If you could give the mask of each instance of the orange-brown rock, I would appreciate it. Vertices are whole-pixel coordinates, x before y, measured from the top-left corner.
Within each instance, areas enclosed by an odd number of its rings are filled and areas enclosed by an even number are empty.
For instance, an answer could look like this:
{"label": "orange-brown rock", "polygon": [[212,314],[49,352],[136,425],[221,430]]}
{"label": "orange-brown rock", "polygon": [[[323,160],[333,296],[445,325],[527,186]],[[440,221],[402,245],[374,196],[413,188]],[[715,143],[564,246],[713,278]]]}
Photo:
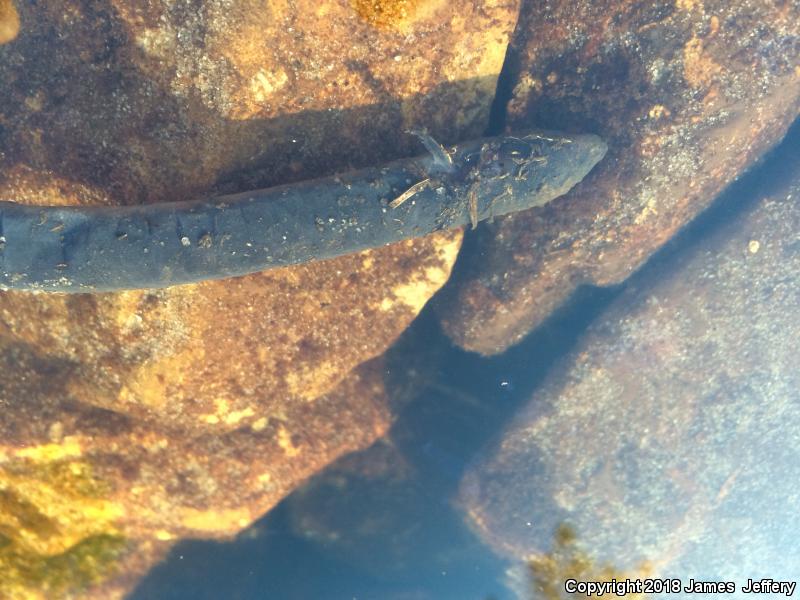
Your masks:
{"label": "orange-brown rock", "polygon": [[0,45],[7,43],[15,39],[19,31],[20,22],[18,13],[12,0],[0,0]]}
{"label": "orange-brown rock", "polygon": [[[129,563],[139,564],[138,573],[164,553],[171,542],[181,537],[227,537],[250,524],[304,480],[339,455],[365,447],[385,432],[392,420],[383,385],[383,368],[381,359],[363,364],[333,391],[311,401],[289,402],[251,425],[219,433],[172,428],[80,402],[62,390],[60,381],[71,366],[61,361],[40,359],[31,348],[21,344],[5,348],[0,356],[3,415],[0,425],[0,538],[5,543],[0,549],[0,595],[7,597],[26,589],[34,597],[47,597],[95,583],[105,585],[104,580],[115,574],[132,585]],[[70,564],[86,562],[85,570],[70,571]],[[135,550],[140,556],[134,560],[129,554]]]}
{"label": "orange-brown rock", "polygon": [[485,229],[476,244],[477,257],[438,304],[446,332],[462,347],[489,355],[504,350],[540,323],[571,295],[579,284],[609,285],[622,281],[683,226],[711,203],[718,193],[782,137],[800,108],[800,10],[796,3],[748,2],[717,0],[649,3],[568,0],[544,3],[524,2],[509,71],[513,87],[508,104],[509,128],[534,126],[600,134],[611,148],[602,164],[567,196],[543,208],[508,217]]}
{"label": "orange-brown rock", "polygon": [[[177,536],[230,536],[262,514],[303,479],[345,452],[369,445],[391,421],[375,366],[358,366],[383,353],[448,277],[460,244],[461,232],[451,232],[325,262],[219,282],[115,294],[62,296],[0,293],[0,352],[6,365],[0,381],[2,486],[0,548],[5,566],[20,548],[22,572],[88,547],[89,562],[129,564],[139,573]],[[438,1],[260,3],[246,0],[193,3],[65,0],[45,3],[15,3],[21,25],[14,41],[0,50],[0,198],[33,204],[127,204],[165,202],[287,183],[422,152],[404,130],[424,125],[445,143],[481,134],[518,9],[516,0],[478,0],[457,6]],[[39,580],[9,579],[11,587],[48,593]],[[57,536],[23,526],[26,514]],[[131,547],[151,558],[130,562]],[[102,585],[92,577],[71,584]],[[126,588],[111,582],[103,590]],[[124,572],[115,581],[130,581]]]}
{"label": "orange-brown rock", "polygon": [[76,400],[161,424],[218,432],[260,422],[284,411],[289,404],[308,402],[336,386],[360,362],[381,353],[402,330],[446,279],[458,249],[460,233],[451,233],[398,245],[389,251],[371,251],[339,259],[228,280],[159,290],[90,295],[32,295],[22,292],[6,292],[0,302],[0,339],[9,344],[23,343],[42,357],[71,364],[71,370],[60,375],[60,389]]}
{"label": "orange-brown rock", "polygon": [[[21,5],[23,27],[17,40],[5,49],[0,62],[3,191],[17,199],[13,170],[26,166],[54,177],[95,188],[114,205],[189,199],[216,189],[239,191],[299,180],[384,161],[420,151],[417,141],[403,132],[410,127],[427,127],[443,142],[478,136],[484,130],[497,78],[516,17],[517,1],[483,0],[455,6],[439,1],[369,3],[375,9],[395,4],[404,10],[377,19],[363,2],[295,3],[212,0],[201,4],[113,1],[94,3],[74,0]],[[99,198],[80,194],[70,200],[77,203],[97,203]],[[42,203],[57,200],[43,193],[35,201]]]}
{"label": "orange-brown rock", "polygon": [[[447,130],[445,138],[472,135],[481,130],[515,15],[513,3],[454,8],[439,3],[406,5],[390,23],[386,14],[377,21],[346,4],[300,6],[205,3],[199,13],[155,2],[90,6],[69,2],[24,6],[22,34],[2,60],[0,196],[28,203],[131,203],[184,199],[217,189],[238,190],[319,175],[409,152],[402,132],[414,123]],[[161,291],[63,298],[4,293],[0,296],[1,338],[33,344],[44,356],[77,362],[78,371],[68,388],[83,401],[124,411],[209,425],[236,426],[241,419],[257,420],[256,399],[280,403],[287,394],[311,398],[333,387],[353,366],[382,352],[447,278],[459,244],[458,234],[448,234],[289,271]]]}

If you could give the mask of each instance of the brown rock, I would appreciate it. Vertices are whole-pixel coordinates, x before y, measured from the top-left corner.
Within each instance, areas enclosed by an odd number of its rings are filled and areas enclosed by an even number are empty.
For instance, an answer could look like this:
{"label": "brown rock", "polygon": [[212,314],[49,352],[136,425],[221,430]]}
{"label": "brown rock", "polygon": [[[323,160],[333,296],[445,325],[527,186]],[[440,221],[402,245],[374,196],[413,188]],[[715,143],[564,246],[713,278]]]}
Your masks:
{"label": "brown rock", "polygon": [[[24,6],[24,32],[0,63],[0,136],[0,195],[27,203],[113,204],[184,199],[210,191],[216,180],[227,191],[270,185],[379,161],[409,150],[388,144],[412,124],[448,125],[448,137],[471,135],[481,130],[514,17],[514,3],[459,7],[405,4],[394,22],[379,18],[380,26],[347,5],[266,8],[248,3],[205,3],[200,11],[120,1],[110,6],[50,3]],[[256,419],[289,396],[312,398],[332,388],[356,365],[382,352],[447,278],[461,239],[456,232],[293,270],[161,291],[64,298],[0,293],[0,338],[35,345],[44,356],[77,362],[80,367],[68,386],[80,400],[135,414],[150,414],[192,425],[232,426]],[[442,73],[457,83],[442,85]]]}
{"label": "brown rock", "polygon": [[[448,277],[460,244],[461,232],[450,232],[326,262],[220,282],[115,294],[62,296],[0,293],[0,352],[6,365],[0,377],[0,490],[0,562],[21,553],[23,569],[92,546],[88,562],[123,565],[114,580],[68,580],[66,588],[120,589],[158,557],[170,540],[183,536],[229,536],[251,522],[305,478],[343,453],[367,446],[389,426],[377,364],[359,365],[383,353]],[[422,151],[403,131],[425,125],[445,143],[482,132],[517,10],[516,1],[479,0],[458,6],[440,2],[264,3],[245,0],[184,3],[66,0],[18,5],[22,26],[16,39],[0,55],[0,197],[32,204],[133,204],[185,199],[299,181]],[[35,579],[11,581],[12,589],[46,590]]]}
{"label": "brown rock", "polygon": [[[594,324],[569,359],[552,374],[488,455],[462,482],[461,497],[475,529],[498,550],[516,557],[544,554],[553,535],[567,525],[573,530],[574,555],[626,570],[681,577],[710,575],[746,584],[745,574],[767,572],[774,578],[792,576],[800,558],[789,524],[800,509],[795,483],[800,475],[800,448],[796,440],[800,419],[797,337],[800,330],[800,256],[797,233],[800,228],[800,155],[795,151],[793,180],[751,190],[736,189],[753,196],[746,210],[712,232],[695,232],[696,243],[670,261],[647,269]],[[775,169],[758,175],[765,180],[777,179]]]}
{"label": "brown rock", "polygon": [[460,234],[456,232],[407,243],[388,252],[370,251],[330,261],[217,282],[159,290],[91,295],[32,295],[22,292],[6,292],[0,303],[0,341],[28,344],[41,356],[75,365],[62,380],[62,387],[76,399],[111,410],[173,426],[219,431],[251,424],[284,410],[287,404],[307,402],[333,388],[359,362],[381,353],[399,334],[446,279],[458,249]]}
{"label": "brown rock", "polygon": [[[128,569],[132,548],[152,558],[138,558],[137,574],[163,554],[171,541],[181,537],[225,537],[233,535],[271,508],[299,483],[342,454],[365,447],[386,431],[392,419],[382,381],[384,369],[380,360],[364,364],[332,392],[309,402],[293,402],[246,427],[218,434],[170,428],[91,406],[59,393],[61,377],[72,367],[56,361],[44,362],[23,345],[5,348],[0,376],[1,401],[4,416],[0,423],[0,518],[0,571],[11,574],[0,583],[0,595],[7,597],[24,589],[45,593],[55,585],[63,592],[103,581],[117,572],[121,581],[135,583]],[[71,559],[86,553],[87,573],[68,571]],[[63,564],[67,572],[49,573],[47,565]],[[40,576],[27,576],[38,571],[30,566],[42,565]],[[18,373],[36,374],[23,380]]]}
{"label": "brown rock", "polygon": [[19,31],[20,24],[19,20],[19,16],[12,0],[0,0],[0,45],[7,43],[15,39]]}
{"label": "brown rock", "polygon": [[[357,3],[300,4],[209,1],[200,5],[117,1],[90,3],[81,0],[22,5],[22,34],[0,59],[2,143],[0,161],[4,192],[16,199],[19,185],[12,172],[24,166],[95,189],[113,205],[186,199],[209,193],[214,187],[232,192],[269,186],[378,163],[420,151],[417,140],[404,134],[405,128],[426,126],[445,141],[477,137],[483,130],[517,9],[515,0],[476,2],[455,6],[440,2],[385,2],[406,7],[402,13],[386,14],[378,22]],[[98,203],[98,197],[77,195],[73,203]],[[55,201],[43,190],[38,203]]]}
{"label": "brown rock", "polygon": [[511,128],[531,126],[598,133],[611,147],[603,163],[568,195],[546,207],[506,218],[485,229],[476,244],[476,260],[461,273],[458,281],[437,304],[447,334],[463,348],[490,355],[503,350],[537,326],[581,284],[609,285],[622,281],[689,220],[709,205],[717,194],[782,137],[800,108],[800,8],[794,3],[708,1],[704,2],[526,2],[514,39],[517,52],[510,71],[515,86],[507,109]]}

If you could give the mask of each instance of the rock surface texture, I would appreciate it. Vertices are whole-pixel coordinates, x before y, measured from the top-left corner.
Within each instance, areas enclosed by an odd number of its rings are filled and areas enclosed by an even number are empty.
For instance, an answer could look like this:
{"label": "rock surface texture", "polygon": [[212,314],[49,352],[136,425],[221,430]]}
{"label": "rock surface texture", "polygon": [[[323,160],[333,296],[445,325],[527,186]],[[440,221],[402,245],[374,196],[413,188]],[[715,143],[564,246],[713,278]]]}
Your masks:
{"label": "rock surface texture", "polygon": [[13,40],[17,35],[19,31],[19,16],[13,3],[11,0],[0,0],[0,44],[4,44]]}
{"label": "rock surface texture", "polygon": [[[180,536],[222,537],[234,534],[274,505],[305,478],[344,453],[370,445],[391,423],[378,363],[368,362],[386,349],[448,277],[460,245],[461,232],[450,232],[322,263],[229,280],[166,289],[68,297],[7,292],[0,294],[0,565],[0,596],[9,597],[83,592],[105,598],[119,595]],[[481,135],[518,10],[516,1],[430,2],[161,2],[67,0],[42,3],[0,3],[0,113],[0,198],[32,204],[126,204],[162,202],[267,187],[378,163],[423,151],[405,129],[425,126],[444,143]]]}
{"label": "rock surface texture", "polygon": [[613,564],[620,572],[731,580],[743,585],[750,574],[767,573],[774,578],[795,577],[800,560],[795,539],[794,516],[800,508],[794,483],[800,475],[800,377],[797,337],[800,330],[800,207],[800,155],[795,151],[793,175],[741,193],[753,195],[745,209],[708,232],[695,233],[695,243],[655,268],[649,266],[591,328],[561,369],[556,369],[503,434],[492,451],[461,483],[461,499],[476,530],[499,551],[518,558],[547,552],[555,534],[558,553],[577,543],[574,554],[587,564]]}
{"label": "rock surface texture", "polygon": [[800,108],[800,5],[796,2],[678,1],[647,3],[599,1],[523,2],[509,73],[514,86],[508,105],[509,128],[529,126],[600,134],[611,148],[602,164],[572,192],[550,206],[505,218],[482,230],[474,255],[481,257],[460,272],[437,303],[446,332],[460,347],[492,355],[515,343],[562,304],[580,284],[608,285],[619,283],[703,209],[730,183],[782,137]]}

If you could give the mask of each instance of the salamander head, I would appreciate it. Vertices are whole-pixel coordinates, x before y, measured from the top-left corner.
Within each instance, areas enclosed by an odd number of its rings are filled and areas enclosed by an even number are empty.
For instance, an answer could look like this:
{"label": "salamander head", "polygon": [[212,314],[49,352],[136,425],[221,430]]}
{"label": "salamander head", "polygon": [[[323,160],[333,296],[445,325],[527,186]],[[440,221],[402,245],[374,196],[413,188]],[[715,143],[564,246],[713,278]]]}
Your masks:
{"label": "salamander head", "polygon": [[570,180],[569,188],[582,178],[606,154],[607,146],[599,137],[589,134],[569,136],[560,135],[552,136],[539,132],[485,139],[478,147],[474,146],[452,156],[455,168],[452,178],[465,184],[497,182],[501,180],[527,181],[534,182],[538,180],[537,174],[547,172],[552,178],[561,173],[565,181]]}

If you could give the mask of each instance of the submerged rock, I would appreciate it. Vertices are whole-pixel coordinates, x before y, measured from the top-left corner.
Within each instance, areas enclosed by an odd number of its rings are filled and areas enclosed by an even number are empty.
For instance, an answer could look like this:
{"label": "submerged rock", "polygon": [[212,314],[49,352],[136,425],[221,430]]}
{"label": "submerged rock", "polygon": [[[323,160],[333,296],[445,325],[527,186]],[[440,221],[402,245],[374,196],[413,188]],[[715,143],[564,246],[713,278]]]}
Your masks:
{"label": "submerged rock", "polygon": [[[0,548],[0,596],[17,598],[26,589],[30,597],[46,597],[81,590],[92,585],[119,587],[119,578],[129,586],[136,583],[130,569],[138,576],[181,537],[226,538],[245,528],[311,475],[342,454],[365,447],[387,430],[392,420],[382,381],[383,367],[380,359],[361,366],[333,391],[310,402],[296,401],[246,427],[216,433],[170,427],[168,423],[149,422],[85,404],[61,392],[61,381],[69,365],[43,362],[22,345],[0,353],[3,417],[0,423]],[[86,570],[70,570],[68,566],[86,554]],[[36,373],[23,379],[19,373]],[[6,393],[18,401],[9,403]],[[52,570],[62,563],[64,571]]]}
{"label": "submerged rock", "polygon": [[621,282],[684,225],[710,204],[716,195],[780,139],[800,110],[800,7],[795,3],[746,2],[721,0],[648,3],[567,1],[540,3],[525,1],[515,35],[509,73],[514,87],[508,105],[509,128],[534,126],[599,134],[609,145],[608,155],[597,169],[568,195],[550,206],[505,218],[482,231],[474,247],[475,260],[465,267],[437,304],[446,332],[460,347],[486,354],[501,352],[539,324],[583,283],[605,286]]}
{"label": "submerged rock", "polygon": [[[5,363],[0,386],[0,488],[11,499],[0,507],[0,561],[7,568],[21,552],[29,565],[62,556],[98,535],[123,539],[114,565],[83,580],[64,580],[64,591],[87,587],[101,597],[117,595],[174,540],[182,536],[231,536],[262,514],[301,481],[343,453],[365,447],[382,434],[391,420],[376,365],[362,364],[384,352],[447,278],[460,245],[461,232],[445,233],[330,261],[229,280],[160,290],[72,296],[0,293],[0,355]],[[445,144],[481,135],[518,8],[516,2],[422,3],[298,3],[114,1],[78,2],[17,3],[23,28],[0,56],[0,198],[29,204],[112,205],[165,202],[249,190],[326,175],[420,152],[406,129],[425,126]],[[0,594],[49,592],[39,579],[24,577],[0,582]]]}
{"label": "submerged rock", "polygon": [[0,0],[0,45],[7,43],[15,39],[19,32],[20,25],[18,13],[12,0]]}
{"label": "submerged rock", "polygon": [[799,559],[792,522],[800,507],[795,483],[800,475],[800,402],[800,358],[796,350],[800,319],[800,250],[797,233],[800,229],[800,162],[795,155],[791,179],[776,176],[775,168],[759,175],[764,183],[755,189],[736,188],[736,194],[753,196],[741,212],[706,233],[679,254],[646,269],[591,328],[563,365],[553,372],[499,439],[493,449],[463,480],[459,496],[473,526],[497,551],[518,558],[533,555],[544,572],[555,572],[545,557],[552,536],[566,525],[573,531],[570,543],[586,563],[615,565],[619,572],[645,572],[661,576],[729,579],[744,585],[748,576],[764,572],[775,578],[795,576]]}
{"label": "submerged rock", "polygon": [[[254,424],[284,411],[293,404],[310,401],[335,387],[359,362],[381,353],[401,331],[445,280],[457,252],[460,234],[453,233],[410,243],[391,252],[373,251],[324,262],[233,279],[164,289],[92,295],[33,295],[23,292],[5,292],[0,297],[0,345],[23,344],[44,360],[69,363],[72,368],[62,376],[60,389],[78,401],[142,419],[182,428],[220,432]],[[22,400],[10,394],[6,398],[13,406]],[[17,369],[17,377],[34,376]]]}

